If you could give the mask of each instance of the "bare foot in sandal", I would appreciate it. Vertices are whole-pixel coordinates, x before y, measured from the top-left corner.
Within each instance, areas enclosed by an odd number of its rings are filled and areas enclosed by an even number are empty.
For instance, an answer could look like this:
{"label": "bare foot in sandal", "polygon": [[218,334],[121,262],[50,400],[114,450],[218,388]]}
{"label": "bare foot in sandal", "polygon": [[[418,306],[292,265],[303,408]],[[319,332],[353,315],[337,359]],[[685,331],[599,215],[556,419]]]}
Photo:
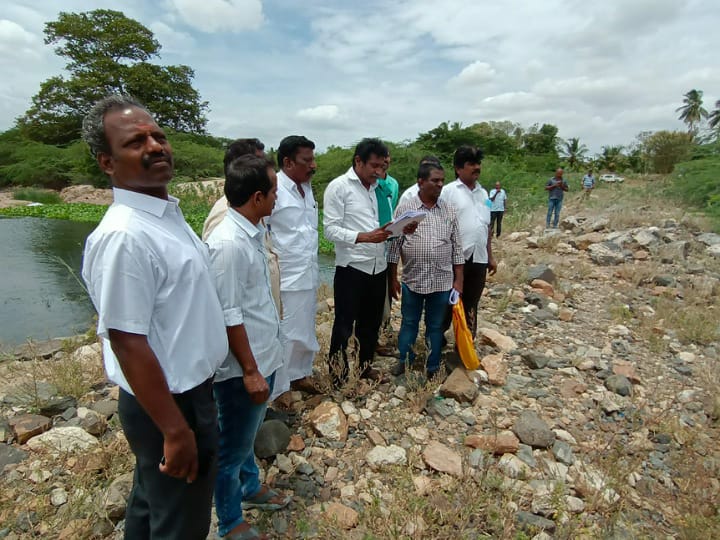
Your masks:
{"label": "bare foot in sandal", "polygon": [[269,540],[269,536],[263,533],[260,533],[257,529],[246,522],[242,522],[226,535],[222,537],[222,540]]}
{"label": "bare foot in sandal", "polygon": [[282,509],[290,503],[291,497],[276,491],[270,488],[266,485],[262,485],[260,489],[256,494],[242,502],[243,509],[248,509],[277,510]]}

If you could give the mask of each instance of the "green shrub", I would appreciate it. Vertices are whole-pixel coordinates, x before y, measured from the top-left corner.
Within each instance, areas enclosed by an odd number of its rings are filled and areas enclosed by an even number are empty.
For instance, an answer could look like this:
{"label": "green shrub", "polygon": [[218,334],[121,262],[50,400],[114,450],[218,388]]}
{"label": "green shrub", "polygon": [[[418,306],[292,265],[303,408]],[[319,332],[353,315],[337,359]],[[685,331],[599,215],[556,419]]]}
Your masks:
{"label": "green shrub", "polygon": [[55,204],[62,203],[62,200],[57,192],[54,191],[44,190],[33,188],[24,188],[13,191],[13,198],[17,200],[23,200],[42,203],[45,204]]}

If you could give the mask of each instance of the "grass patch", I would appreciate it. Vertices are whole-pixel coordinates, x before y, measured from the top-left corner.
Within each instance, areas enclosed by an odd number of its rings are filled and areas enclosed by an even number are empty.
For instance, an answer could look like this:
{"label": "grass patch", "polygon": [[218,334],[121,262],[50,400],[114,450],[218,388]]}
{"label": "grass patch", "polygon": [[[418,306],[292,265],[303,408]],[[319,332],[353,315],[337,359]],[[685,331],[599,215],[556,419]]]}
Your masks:
{"label": "grass patch", "polygon": [[55,204],[62,203],[62,200],[57,192],[50,190],[31,188],[24,188],[13,191],[13,198],[17,200],[23,200],[41,203],[44,204]]}

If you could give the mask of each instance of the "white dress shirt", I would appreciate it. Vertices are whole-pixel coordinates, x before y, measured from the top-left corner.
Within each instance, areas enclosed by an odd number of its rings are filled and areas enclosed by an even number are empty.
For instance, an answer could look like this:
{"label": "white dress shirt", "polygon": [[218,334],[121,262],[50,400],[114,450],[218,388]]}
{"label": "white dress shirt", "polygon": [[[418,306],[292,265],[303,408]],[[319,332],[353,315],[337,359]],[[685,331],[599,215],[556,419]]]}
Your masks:
{"label": "white dress shirt", "polygon": [[[272,297],[268,264],[268,255],[263,244],[264,227],[253,224],[233,208],[228,208],[225,218],[212,232],[207,240],[210,253],[210,266],[224,315],[224,327],[244,325],[252,352],[255,358],[259,372],[266,378],[273,374],[282,364],[283,344],[281,340],[279,315]],[[217,382],[236,377],[242,377],[242,367],[230,350],[215,376]]]}
{"label": "white dress shirt", "polygon": [[466,261],[472,257],[474,263],[488,263],[487,245],[489,224],[491,217],[491,202],[486,191],[480,184],[476,182],[474,189],[470,190],[459,178],[443,187],[442,195],[443,200],[456,208],[464,254]]}
{"label": "white dress shirt", "polygon": [[378,203],[375,193],[376,183],[372,184],[369,189],[365,188],[352,167],[347,172],[331,181],[326,188],[324,195],[324,233],[326,238],[335,244],[336,266],[344,267],[349,266],[371,275],[384,271],[387,266],[385,255],[385,243],[356,243],[357,235],[362,232],[369,232],[379,227]]}
{"label": "white dress shirt", "polygon": [[222,311],[208,267],[209,261],[206,247],[186,223],[175,198],[166,200],[130,191],[114,188],[114,201],[98,226],[87,239],[84,252],[82,275],[98,315],[97,334],[103,338],[104,363],[109,379],[132,393],[109,342],[109,329],[147,336],[149,344],[156,356],[172,393],[181,393],[193,388],[212,376],[227,354],[228,346]]}
{"label": "white dress shirt", "polygon": [[266,220],[274,248],[279,258],[281,291],[291,291],[315,289],[319,286],[318,252],[318,210],[309,181],[302,184],[304,197],[299,193],[298,185],[281,170],[277,175],[278,186],[276,203],[271,216]]}
{"label": "white dress shirt", "polygon": [[419,186],[416,181],[416,183],[408,187],[401,195],[398,203],[398,207],[403,204],[412,200],[416,196],[418,195],[419,191]]}

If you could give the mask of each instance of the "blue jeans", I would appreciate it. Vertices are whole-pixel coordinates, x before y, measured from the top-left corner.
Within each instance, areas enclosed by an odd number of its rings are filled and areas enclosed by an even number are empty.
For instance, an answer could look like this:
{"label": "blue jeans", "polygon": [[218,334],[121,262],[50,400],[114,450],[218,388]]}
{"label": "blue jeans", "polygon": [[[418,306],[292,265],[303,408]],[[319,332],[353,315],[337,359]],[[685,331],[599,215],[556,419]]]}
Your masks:
{"label": "blue jeans", "polygon": [[[259,472],[254,455],[254,444],[257,432],[263,421],[267,407],[267,402],[260,405],[253,403],[245,388],[242,377],[237,377],[214,383],[213,389],[218,411],[218,422],[220,433],[218,460],[218,471],[214,490],[216,510],[218,517],[218,534],[223,537],[244,521],[241,506],[243,498],[250,498],[260,490]],[[275,373],[266,379],[272,393],[274,383]]]}
{"label": "blue jeans", "polygon": [[553,227],[557,228],[560,214],[563,202],[563,199],[548,199],[548,210],[546,220],[546,226],[550,228],[551,217],[554,211]]}
{"label": "blue jeans", "polygon": [[419,323],[424,308],[425,314],[426,340],[430,348],[426,368],[428,372],[433,373],[439,371],[443,332],[443,323],[448,307],[449,291],[444,291],[426,294],[413,293],[403,282],[402,287],[402,302],[401,306],[402,322],[398,338],[399,356],[399,361],[412,363],[415,359],[415,355],[412,349],[415,343],[419,329]]}

